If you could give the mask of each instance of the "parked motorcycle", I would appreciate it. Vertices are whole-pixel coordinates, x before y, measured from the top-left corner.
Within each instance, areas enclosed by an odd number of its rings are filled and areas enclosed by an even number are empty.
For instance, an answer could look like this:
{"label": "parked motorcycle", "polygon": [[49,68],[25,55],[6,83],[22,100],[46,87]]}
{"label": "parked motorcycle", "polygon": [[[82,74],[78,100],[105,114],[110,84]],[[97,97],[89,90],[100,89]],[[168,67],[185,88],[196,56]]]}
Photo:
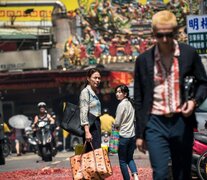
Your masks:
{"label": "parked motorcycle", "polygon": [[11,145],[11,143],[8,136],[5,134],[4,135],[4,136],[2,140],[2,146],[3,156],[6,157],[10,155],[12,150]]}
{"label": "parked motorcycle", "polygon": [[2,139],[0,139],[0,165],[4,165],[5,163],[5,158],[3,154],[2,141]]}
{"label": "parked motorcycle", "polygon": [[202,180],[206,180],[207,178],[207,135],[202,133],[196,132],[194,132],[194,141],[193,148],[192,165],[192,172],[199,176],[200,179]]}
{"label": "parked motorcycle", "polygon": [[56,155],[57,154],[57,150],[55,146],[54,145],[54,137],[52,136],[52,132],[50,123],[48,121],[40,120],[42,121],[38,121],[38,123],[36,125],[36,136],[35,140],[37,143],[38,151],[38,155],[42,157],[42,160],[47,162],[48,161],[52,161],[52,157]]}

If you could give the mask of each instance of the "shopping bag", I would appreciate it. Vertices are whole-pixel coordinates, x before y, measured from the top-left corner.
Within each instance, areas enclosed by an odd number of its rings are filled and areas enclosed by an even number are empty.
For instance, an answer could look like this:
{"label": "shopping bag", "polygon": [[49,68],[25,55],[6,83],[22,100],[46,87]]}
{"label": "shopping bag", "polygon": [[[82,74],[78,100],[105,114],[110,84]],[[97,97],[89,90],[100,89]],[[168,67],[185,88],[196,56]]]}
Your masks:
{"label": "shopping bag", "polygon": [[109,144],[109,152],[113,154],[114,154],[118,153],[119,139],[119,131],[117,129],[113,128],[111,134]]}
{"label": "shopping bag", "polygon": [[[71,157],[70,158],[70,163],[72,171],[73,179],[77,180],[88,179],[93,179],[100,180],[108,177],[112,175],[112,169],[108,155],[107,151],[106,150],[101,148],[97,149],[94,150],[92,144],[90,143],[92,147],[93,150],[89,152],[85,153],[83,153],[80,155],[75,155]],[[84,146],[84,150],[85,148],[87,142],[85,142]]]}
{"label": "shopping bag", "polygon": [[85,151],[83,151],[84,145],[82,144],[77,144],[75,147],[75,155],[79,155],[83,152]]}
{"label": "shopping bag", "polygon": [[[84,130],[82,126],[81,127],[80,115],[80,111],[79,106],[76,105],[69,102],[67,102],[66,105],[65,109],[64,109],[62,121],[60,123],[60,127],[69,132],[72,134],[77,135],[75,136],[83,137],[84,133]],[[91,127],[94,123],[97,117],[90,113],[88,113],[88,118],[89,124]]]}

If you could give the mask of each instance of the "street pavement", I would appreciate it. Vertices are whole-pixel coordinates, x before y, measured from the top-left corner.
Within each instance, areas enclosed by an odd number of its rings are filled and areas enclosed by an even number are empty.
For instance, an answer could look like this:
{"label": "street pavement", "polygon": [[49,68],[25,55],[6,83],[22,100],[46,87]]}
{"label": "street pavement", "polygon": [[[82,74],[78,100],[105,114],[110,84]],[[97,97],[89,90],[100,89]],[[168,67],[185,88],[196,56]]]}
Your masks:
{"label": "street pavement", "polygon": [[[69,161],[69,157],[73,156],[75,154],[73,150],[69,152],[60,152],[54,157],[52,162],[46,162],[42,161],[40,157],[33,153],[27,153],[17,157],[15,153],[11,155],[6,158],[6,165],[0,165],[0,180],[49,180],[72,180],[72,174]],[[139,180],[152,180],[152,171],[150,167],[149,157],[148,153],[144,154],[136,150],[135,149],[134,158],[135,162],[137,166],[139,174]],[[108,180],[123,180],[120,170],[119,166],[118,155],[109,155],[109,156],[113,170],[113,175],[106,179]],[[192,178],[195,180],[198,180],[197,176]]]}
{"label": "street pavement", "polygon": [[[20,170],[31,169],[41,169],[46,167],[57,168],[70,168],[69,157],[73,156],[75,154],[73,150],[68,152],[58,152],[58,154],[54,157],[52,162],[46,162],[42,161],[40,157],[37,155],[33,153],[28,153],[24,154],[21,156],[16,156],[16,154],[9,155],[6,159],[6,164],[4,165],[0,165],[0,172],[4,172]],[[138,168],[149,168],[150,166],[148,155],[149,154],[144,154],[135,150],[134,157],[134,159]],[[112,166],[119,166],[118,157],[117,155],[109,155],[110,160]]]}
{"label": "street pavement", "polygon": [[[21,156],[16,157],[16,154],[13,154],[6,158],[6,164],[0,166],[0,180],[72,180],[72,174],[69,161],[69,157],[73,156],[75,152],[60,152],[54,157],[52,162],[46,162],[42,161],[40,157],[33,153],[27,153]],[[135,150],[134,159],[137,166],[140,180],[152,180],[152,175],[151,177],[152,172],[150,166],[148,154],[143,154]],[[117,155],[109,155],[113,171],[113,175],[105,179],[108,180],[123,180],[120,170],[119,166],[118,157]]]}

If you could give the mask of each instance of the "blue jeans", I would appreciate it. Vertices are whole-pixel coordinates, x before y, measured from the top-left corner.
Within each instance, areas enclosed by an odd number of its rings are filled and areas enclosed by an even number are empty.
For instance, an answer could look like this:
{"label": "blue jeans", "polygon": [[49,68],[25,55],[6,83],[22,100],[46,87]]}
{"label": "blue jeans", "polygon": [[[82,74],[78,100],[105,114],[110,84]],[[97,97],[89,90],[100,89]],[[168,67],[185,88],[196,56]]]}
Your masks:
{"label": "blue jeans", "polygon": [[133,159],[133,157],[134,151],[136,147],[135,142],[135,137],[127,138],[121,137],[120,135],[119,144],[118,154],[119,158],[119,162],[121,170],[124,180],[130,180],[130,176],[128,170],[128,166],[132,174],[137,173],[137,170],[136,165]]}
{"label": "blue jeans", "polygon": [[153,169],[153,180],[168,180],[168,166],[169,158],[171,158],[172,162],[173,179],[178,180],[191,180],[191,161],[192,155],[193,133],[193,127],[190,120],[188,118],[184,118],[181,114],[178,114],[173,117],[169,118],[162,116],[155,115],[151,115],[146,127],[146,140],[149,153],[150,157],[151,164]]}

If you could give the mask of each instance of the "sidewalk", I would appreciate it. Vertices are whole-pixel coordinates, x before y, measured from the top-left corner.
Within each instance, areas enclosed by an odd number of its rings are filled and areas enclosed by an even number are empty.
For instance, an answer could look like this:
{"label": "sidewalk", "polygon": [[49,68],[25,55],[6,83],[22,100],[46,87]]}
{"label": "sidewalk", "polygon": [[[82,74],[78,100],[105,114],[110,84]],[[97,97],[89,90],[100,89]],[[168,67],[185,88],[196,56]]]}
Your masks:
{"label": "sidewalk", "polygon": [[[148,153],[145,154],[140,152],[136,150],[135,149],[134,155],[134,159],[137,166],[141,168],[149,168],[150,166],[149,157]],[[112,166],[115,165],[119,166],[118,156],[117,154],[113,155],[109,154],[109,157],[111,161]]]}

